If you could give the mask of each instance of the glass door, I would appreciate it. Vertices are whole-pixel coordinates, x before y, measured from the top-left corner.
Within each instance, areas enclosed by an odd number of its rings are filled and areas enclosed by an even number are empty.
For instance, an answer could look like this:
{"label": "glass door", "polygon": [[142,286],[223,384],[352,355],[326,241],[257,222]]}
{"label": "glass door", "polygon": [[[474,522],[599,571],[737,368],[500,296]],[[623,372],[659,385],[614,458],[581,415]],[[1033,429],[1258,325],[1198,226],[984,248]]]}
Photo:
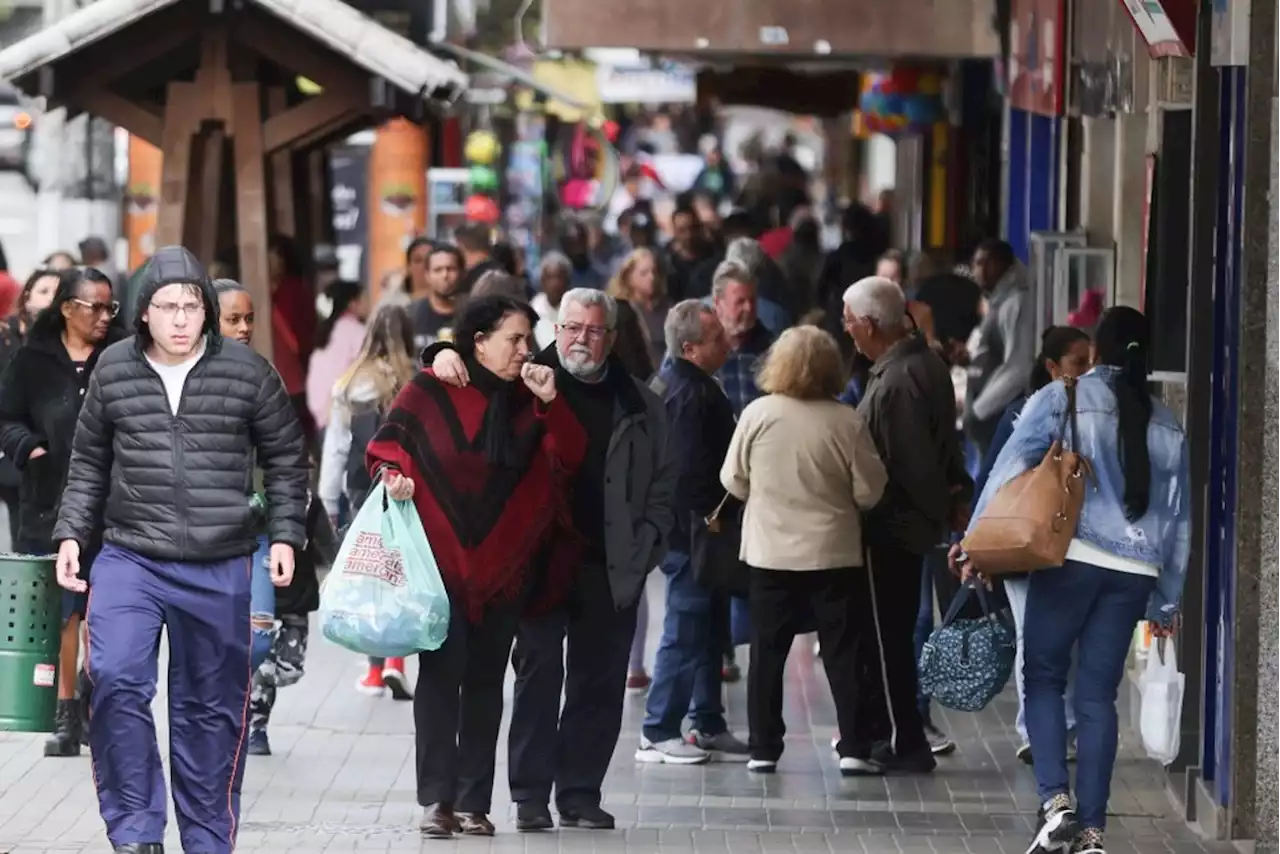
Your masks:
{"label": "glass door", "polygon": [[1092,335],[1105,309],[1109,306],[1111,295],[1114,291],[1115,253],[1113,249],[1064,247],[1056,253],[1052,297],[1052,313],[1049,319],[1050,325],[1067,325],[1079,328]]}
{"label": "glass door", "polygon": [[1037,340],[1047,327],[1053,325],[1053,308],[1052,291],[1056,268],[1056,259],[1060,250],[1070,247],[1085,247],[1087,238],[1082,232],[1041,232],[1031,233],[1030,269],[1035,300],[1037,324],[1036,332]]}

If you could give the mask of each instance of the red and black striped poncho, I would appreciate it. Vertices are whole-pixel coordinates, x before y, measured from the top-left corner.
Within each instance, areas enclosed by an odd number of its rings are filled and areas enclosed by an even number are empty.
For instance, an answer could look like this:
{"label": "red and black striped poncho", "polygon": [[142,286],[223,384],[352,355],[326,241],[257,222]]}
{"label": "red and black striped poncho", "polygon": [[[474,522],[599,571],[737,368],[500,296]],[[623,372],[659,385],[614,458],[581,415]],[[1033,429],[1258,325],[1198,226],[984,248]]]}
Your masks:
{"label": "red and black striped poncho", "polygon": [[568,489],[585,452],[586,434],[561,395],[546,407],[518,380],[507,390],[508,435],[518,466],[492,463],[485,451],[486,412],[502,381],[489,374],[487,383],[472,370],[472,383],[461,389],[442,382],[429,370],[422,371],[399,394],[366,452],[366,465],[375,477],[384,466],[394,468],[415,481],[414,502],[454,606],[462,608],[471,622],[480,622],[487,604],[534,591],[530,609],[540,613],[561,601],[572,581],[580,548],[570,517]]}

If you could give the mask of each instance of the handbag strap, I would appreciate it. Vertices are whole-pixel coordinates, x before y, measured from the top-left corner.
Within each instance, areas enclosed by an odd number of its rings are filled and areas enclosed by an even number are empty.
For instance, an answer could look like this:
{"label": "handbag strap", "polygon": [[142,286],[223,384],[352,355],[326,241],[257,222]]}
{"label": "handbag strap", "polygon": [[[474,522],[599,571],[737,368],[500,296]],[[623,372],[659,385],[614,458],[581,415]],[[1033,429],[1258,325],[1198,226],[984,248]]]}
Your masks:
{"label": "handbag strap", "polygon": [[962,609],[967,602],[971,593],[975,591],[985,618],[991,616],[991,610],[987,599],[985,587],[975,579],[971,579],[964,584],[955,596],[942,621],[944,627],[954,623]]}
{"label": "handbag strap", "polygon": [[[1068,448],[1078,453],[1079,443],[1076,388],[1078,379],[1071,377],[1064,377],[1063,382],[1066,393],[1066,406],[1062,414],[1058,427],[1058,440],[1061,447]],[[1068,428],[1070,432],[1070,438],[1068,443]]]}
{"label": "handbag strap", "polygon": [[717,520],[725,505],[730,497],[730,494],[727,490],[725,494],[721,499],[714,509],[709,515],[705,517],[704,521],[709,524]]}

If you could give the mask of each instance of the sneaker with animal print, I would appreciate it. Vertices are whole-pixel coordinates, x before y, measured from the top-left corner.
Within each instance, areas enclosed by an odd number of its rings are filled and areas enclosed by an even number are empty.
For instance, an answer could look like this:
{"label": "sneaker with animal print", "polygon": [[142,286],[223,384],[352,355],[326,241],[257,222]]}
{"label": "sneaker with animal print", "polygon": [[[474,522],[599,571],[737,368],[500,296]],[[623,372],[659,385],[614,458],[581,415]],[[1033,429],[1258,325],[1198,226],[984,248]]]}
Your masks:
{"label": "sneaker with animal print", "polygon": [[1046,801],[1039,811],[1039,820],[1036,834],[1025,854],[1050,854],[1067,851],[1081,832],[1069,796],[1065,794],[1058,794]]}
{"label": "sneaker with animal print", "polygon": [[1103,831],[1097,828],[1086,828],[1080,832],[1070,850],[1070,854],[1106,854],[1103,844]]}

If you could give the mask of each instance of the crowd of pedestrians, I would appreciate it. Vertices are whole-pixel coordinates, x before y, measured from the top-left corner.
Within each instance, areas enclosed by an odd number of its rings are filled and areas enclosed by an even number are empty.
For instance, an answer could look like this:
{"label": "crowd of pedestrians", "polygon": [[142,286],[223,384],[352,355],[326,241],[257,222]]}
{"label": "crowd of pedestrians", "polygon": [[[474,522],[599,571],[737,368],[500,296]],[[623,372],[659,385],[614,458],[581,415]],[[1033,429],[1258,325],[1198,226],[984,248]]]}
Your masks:
{"label": "crowd of pedestrians", "polygon": [[[165,793],[151,711],[160,630],[169,636],[173,793],[184,850],[228,854],[234,849],[245,754],[270,754],[268,728],[278,689],[302,679],[319,571],[333,559],[334,540],[377,481],[420,516],[452,606],[445,644],[417,656],[416,684],[405,659],[371,659],[356,688],[412,704],[424,836],[489,836],[505,671],[516,672],[507,766],[518,831],[614,828],[601,791],[620,733],[627,690],[647,695],[635,762],[680,766],[741,761],[747,774],[785,773],[784,669],[798,637],[815,635],[840,725],[833,743],[842,775],[927,774],[956,746],[935,724],[916,677],[921,645],[963,583],[993,583],[1012,611],[1018,632],[1019,758],[1033,764],[1042,800],[1032,851],[1100,854],[1117,734],[1115,700],[1133,628],[1143,618],[1172,625],[1187,559],[1186,457],[1181,427],[1145,387],[1150,335],[1141,313],[1113,307],[1092,330],[1054,326],[1038,342],[1028,272],[1005,242],[985,241],[972,256],[973,279],[889,250],[884,216],[855,205],[844,217],[844,242],[824,257],[805,203],[777,210],[770,230],[741,210],[721,219],[697,195],[678,204],[665,246],[638,225],[644,210],[623,210],[617,238],[590,221],[565,221],[558,247],[530,272],[475,225],[460,229],[456,245],[420,238],[407,247],[404,274],[378,295],[332,276],[312,303],[289,241],[273,240],[270,291],[274,366],[251,349],[261,307],[234,278],[215,278],[183,247],[163,247],[124,285],[92,266],[45,267],[27,280],[0,335],[0,443],[20,550],[56,555],[64,599],[57,728],[45,752],[64,757],[92,747],[101,812],[117,852],[157,854],[164,833]],[[1068,422],[1094,478],[1066,563],[1019,578],[988,579],[957,544],[999,490],[1039,462]],[[645,662],[646,581],[656,568],[667,582],[655,659]],[[747,675],[747,731],[735,733],[725,715],[722,686]],[[1066,762],[1079,761],[1073,800]]]}

